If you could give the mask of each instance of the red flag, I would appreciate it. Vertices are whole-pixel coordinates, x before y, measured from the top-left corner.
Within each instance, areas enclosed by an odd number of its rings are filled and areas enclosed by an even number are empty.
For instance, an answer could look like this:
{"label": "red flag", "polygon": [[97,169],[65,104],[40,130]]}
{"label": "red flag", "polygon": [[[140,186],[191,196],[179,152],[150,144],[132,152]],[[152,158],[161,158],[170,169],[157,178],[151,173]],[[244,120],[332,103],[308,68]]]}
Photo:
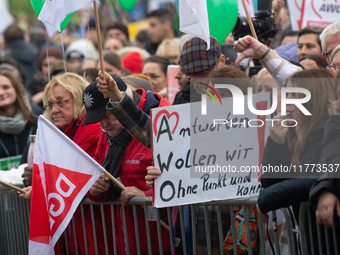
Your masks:
{"label": "red flag", "polygon": [[30,227],[29,240],[29,254],[54,254],[53,248],[70,221],[77,207],[85,195],[104,169],[84,151],[46,119],[41,116],[38,121],[38,130],[37,130],[34,154],[33,179],[31,199]]}

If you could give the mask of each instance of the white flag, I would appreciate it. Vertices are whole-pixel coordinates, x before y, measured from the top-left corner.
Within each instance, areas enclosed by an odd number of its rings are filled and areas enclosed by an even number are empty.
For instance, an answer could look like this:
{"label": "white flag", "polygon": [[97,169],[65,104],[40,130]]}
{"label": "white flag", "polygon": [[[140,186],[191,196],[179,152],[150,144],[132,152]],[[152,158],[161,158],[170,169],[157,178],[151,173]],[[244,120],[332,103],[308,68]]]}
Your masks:
{"label": "white flag", "polygon": [[34,151],[33,180],[31,198],[30,228],[29,239],[29,255],[54,254],[53,248],[59,238],[66,228],[79,204],[95,181],[99,178],[99,176],[105,169],[103,168],[84,151],[45,118],[41,115],[38,121],[38,127]]}
{"label": "white flag", "polygon": [[14,20],[12,16],[9,12],[4,2],[0,2],[0,34],[11,24],[12,24]]}
{"label": "white flag", "polygon": [[44,24],[46,28],[48,34],[51,39],[56,32],[61,30],[60,26],[62,22],[66,17],[69,14],[78,10],[91,4],[95,0],[49,0],[45,1],[42,9],[38,17]]}
{"label": "white flag", "polygon": [[179,9],[180,31],[182,32],[196,36],[204,40],[207,44],[207,51],[210,47],[210,36],[208,16],[207,5],[206,0],[179,0]]}

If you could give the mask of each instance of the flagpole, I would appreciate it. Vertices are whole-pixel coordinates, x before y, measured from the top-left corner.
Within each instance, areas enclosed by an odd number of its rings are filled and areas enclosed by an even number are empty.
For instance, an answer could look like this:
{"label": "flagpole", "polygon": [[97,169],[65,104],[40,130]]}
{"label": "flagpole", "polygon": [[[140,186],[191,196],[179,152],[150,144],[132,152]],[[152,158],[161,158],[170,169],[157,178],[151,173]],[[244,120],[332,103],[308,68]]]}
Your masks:
{"label": "flagpole", "polygon": [[[107,171],[105,169],[104,173],[118,186],[123,190],[126,190],[126,187],[114,177]],[[164,221],[160,220],[161,225],[168,231],[170,231],[169,227]],[[141,206],[144,208],[142,204]]]}
{"label": "flagpole", "polygon": [[257,40],[258,40],[253,24],[252,20],[249,13],[245,0],[242,0],[242,2],[247,18],[251,31],[253,37]]}
{"label": "flagpole", "polygon": [[26,194],[26,191],[17,187],[6,182],[0,180],[0,184],[1,184],[15,190],[20,192],[21,193]]}
{"label": "flagpole", "polygon": [[[93,2],[94,6],[95,19],[96,27],[98,42],[99,57],[100,59],[101,71],[103,75],[103,79],[105,80],[104,62],[103,57],[102,44],[101,40],[101,36],[99,20],[98,10],[97,1],[95,1]],[[107,93],[104,93],[104,98],[107,98]]]}

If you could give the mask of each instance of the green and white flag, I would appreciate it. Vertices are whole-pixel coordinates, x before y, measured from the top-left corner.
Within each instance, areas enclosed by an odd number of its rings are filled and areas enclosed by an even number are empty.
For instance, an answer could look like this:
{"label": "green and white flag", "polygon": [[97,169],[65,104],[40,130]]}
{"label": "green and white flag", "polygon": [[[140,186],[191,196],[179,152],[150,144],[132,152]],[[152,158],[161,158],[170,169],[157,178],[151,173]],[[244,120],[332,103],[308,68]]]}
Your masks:
{"label": "green and white flag", "polygon": [[51,39],[57,31],[61,31],[61,24],[68,14],[72,13],[78,10],[91,4],[94,0],[49,0],[45,1],[41,11],[38,17],[38,19],[42,21],[46,28],[48,34]]}

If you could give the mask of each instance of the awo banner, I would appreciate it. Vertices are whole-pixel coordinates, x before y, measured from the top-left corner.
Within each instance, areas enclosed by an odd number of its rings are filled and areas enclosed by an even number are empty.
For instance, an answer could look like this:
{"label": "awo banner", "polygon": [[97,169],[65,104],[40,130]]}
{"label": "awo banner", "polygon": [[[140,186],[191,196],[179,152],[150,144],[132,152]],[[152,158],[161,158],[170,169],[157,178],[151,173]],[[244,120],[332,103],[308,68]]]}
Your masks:
{"label": "awo banner", "polygon": [[325,28],[332,23],[339,21],[340,7],[340,3],[336,0],[325,0],[321,1],[317,0],[289,0],[287,1],[290,14],[292,29],[296,31],[307,26],[314,26],[318,27]]}
{"label": "awo banner", "polygon": [[34,153],[33,180],[31,199],[30,225],[29,242],[29,254],[54,254],[53,248],[70,221],[77,207],[88,191],[104,169],[84,151],[45,118],[40,116],[38,122],[38,128],[36,138]]}
{"label": "awo banner", "polygon": [[[270,115],[255,115],[248,109],[247,100],[244,100],[244,115],[233,115],[233,98],[227,98],[219,100],[215,99],[206,101],[207,114],[202,116],[202,102],[152,109],[152,140],[154,164],[161,170],[162,174],[155,180],[154,191],[154,207],[161,207],[174,206],[257,195],[261,189],[261,184],[259,180],[259,171],[266,139],[269,135]],[[252,97],[253,107],[259,110],[265,110],[270,108],[269,92],[265,94],[257,94]]]}

